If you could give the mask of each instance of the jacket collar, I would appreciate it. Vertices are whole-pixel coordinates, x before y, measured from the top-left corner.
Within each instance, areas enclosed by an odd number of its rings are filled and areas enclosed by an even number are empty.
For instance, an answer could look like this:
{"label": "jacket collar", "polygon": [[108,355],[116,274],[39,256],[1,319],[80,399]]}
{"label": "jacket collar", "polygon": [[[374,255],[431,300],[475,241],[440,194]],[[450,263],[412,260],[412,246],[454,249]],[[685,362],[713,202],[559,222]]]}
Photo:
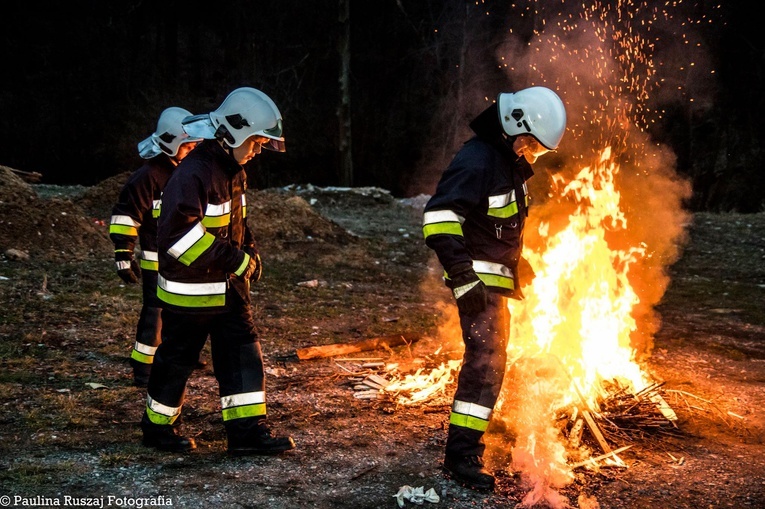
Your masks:
{"label": "jacket collar", "polygon": [[477,137],[485,141],[493,146],[509,160],[514,162],[514,167],[521,175],[524,181],[529,179],[534,174],[530,164],[526,161],[524,157],[516,154],[512,147],[515,137],[506,135],[500,122],[498,106],[494,103],[482,112],[470,123],[470,127]]}
{"label": "jacket collar", "polygon": [[227,174],[234,175],[244,170],[243,166],[239,164],[217,140],[205,140],[201,144],[218,162]]}

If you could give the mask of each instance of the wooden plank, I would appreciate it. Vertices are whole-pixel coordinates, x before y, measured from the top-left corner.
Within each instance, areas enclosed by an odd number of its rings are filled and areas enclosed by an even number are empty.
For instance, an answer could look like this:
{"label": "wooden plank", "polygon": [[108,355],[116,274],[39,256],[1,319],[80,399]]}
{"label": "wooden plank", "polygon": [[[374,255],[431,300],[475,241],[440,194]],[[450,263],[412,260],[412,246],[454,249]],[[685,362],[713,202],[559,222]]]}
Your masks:
{"label": "wooden plank", "polygon": [[597,424],[594,420],[589,410],[583,410],[582,414],[591,432],[598,442],[605,454],[611,453],[612,451],[609,445],[602,434]]}
{"label": "wooden plank", "polygon": [[302,348],[296,350],[296,355],[299,360],[307,360],[311,359],[331,357],[364,351],[375,350],[388,347],[390,348],[412,344],[420,339],[420,335],[415,334],[398,335],[384,336],[362,340],[350,343],[342,343]]}
{"label": "wooden plank", "polygon": [[659,393],[654,393],[649,396],[650,400],[654,403],[665,418],[672,423],[674,427],[677,427],[676,420],[677,422],[678,418],[676,414],[666,401]]}

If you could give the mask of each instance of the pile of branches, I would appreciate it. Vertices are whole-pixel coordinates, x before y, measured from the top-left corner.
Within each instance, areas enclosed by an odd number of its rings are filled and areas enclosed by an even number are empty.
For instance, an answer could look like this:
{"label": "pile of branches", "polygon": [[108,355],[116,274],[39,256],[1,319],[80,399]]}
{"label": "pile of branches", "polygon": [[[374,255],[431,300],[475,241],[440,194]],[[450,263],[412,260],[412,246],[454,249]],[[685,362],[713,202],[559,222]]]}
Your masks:
{"label": "pile of branches", "polygon": [[678,436],[680,432],[676,424],[677,418],[673,411],[666,403],[660,390],[664,382],[652,384],[635,393],[627,386],[615,380],[611,380],[603,383],[604,394],[598,401],[600,409],[597,415],[599,427],[605,436],[612,442],[633,442],[655,436],[669,435]]}

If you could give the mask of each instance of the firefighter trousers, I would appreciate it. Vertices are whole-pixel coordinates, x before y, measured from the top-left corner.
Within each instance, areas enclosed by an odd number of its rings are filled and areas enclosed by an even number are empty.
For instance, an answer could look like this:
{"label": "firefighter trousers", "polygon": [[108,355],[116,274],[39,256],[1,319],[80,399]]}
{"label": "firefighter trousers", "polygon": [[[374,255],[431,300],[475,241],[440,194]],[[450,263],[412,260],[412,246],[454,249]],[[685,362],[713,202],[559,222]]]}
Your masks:
{"label": "firefighter trousers", "polygon": [[196,314],[180,313],[164,308],[162,312],[162,341],[157,349],[148,385],[147,406],[142,422],[144,429],[153,425],[172,425],[181,413],[186,385],[209,335],[213,368],[218,383],[224,422],[229,437],[245,434],[266,420],[264,365],[250,305],[233,296],[229,296],[229,301],[235,301],[226,312],[218,314]]}
{"label": "firefighter trousers", "polygon": [[451,413],[446,446],[446,456],[452,457],[475,456],[483,456],[485,448],[483,436],[489,424],[492,412],[500,392],[505,371],[507,355],[506,350],[509,336],[510,316],[506,297],[489,292],[487,308],[476,315],[470,316],[460,313],[460,321],[465,349],[463,361],[459,376]]}

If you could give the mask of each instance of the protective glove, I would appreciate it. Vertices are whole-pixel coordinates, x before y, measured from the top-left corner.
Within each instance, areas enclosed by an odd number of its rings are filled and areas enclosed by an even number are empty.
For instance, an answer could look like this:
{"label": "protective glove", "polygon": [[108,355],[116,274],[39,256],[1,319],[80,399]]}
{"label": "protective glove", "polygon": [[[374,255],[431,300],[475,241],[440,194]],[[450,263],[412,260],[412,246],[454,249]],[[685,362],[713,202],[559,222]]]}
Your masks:
{"label": "protective glove", "polygon": [[452,268],[452,273],[449,274],[451,282],[451,287],[455,297],[460,314],[471,315],[475,315],[484,310],[487,305],[487,291],[485,285],[479,278],[470,264],[463,264]]}
{"label": "protective glove", "polygon": [[262,275],[262,261],[259,254],[258,250],[253,246],[245,246],[243,250],[252,258],[255,258],[257,262],[257,266],[255,270],[249,280],[252,283],[257,283],[260,279]]}
{"label": "protective glove", "polygon": [[516,277],[516,281],[521,289],[531,284],[533,280],[536,276],[534,271],[530,263],[524,257],[520,257],[516,269],[515,273]]}
{"label": "protective glove", "polygon": [[119,249],[115,251],[115,262],[118,276],[127,284],[137,284],[141,275],[141,271],[138,263],[134,258],[133,250]]}

